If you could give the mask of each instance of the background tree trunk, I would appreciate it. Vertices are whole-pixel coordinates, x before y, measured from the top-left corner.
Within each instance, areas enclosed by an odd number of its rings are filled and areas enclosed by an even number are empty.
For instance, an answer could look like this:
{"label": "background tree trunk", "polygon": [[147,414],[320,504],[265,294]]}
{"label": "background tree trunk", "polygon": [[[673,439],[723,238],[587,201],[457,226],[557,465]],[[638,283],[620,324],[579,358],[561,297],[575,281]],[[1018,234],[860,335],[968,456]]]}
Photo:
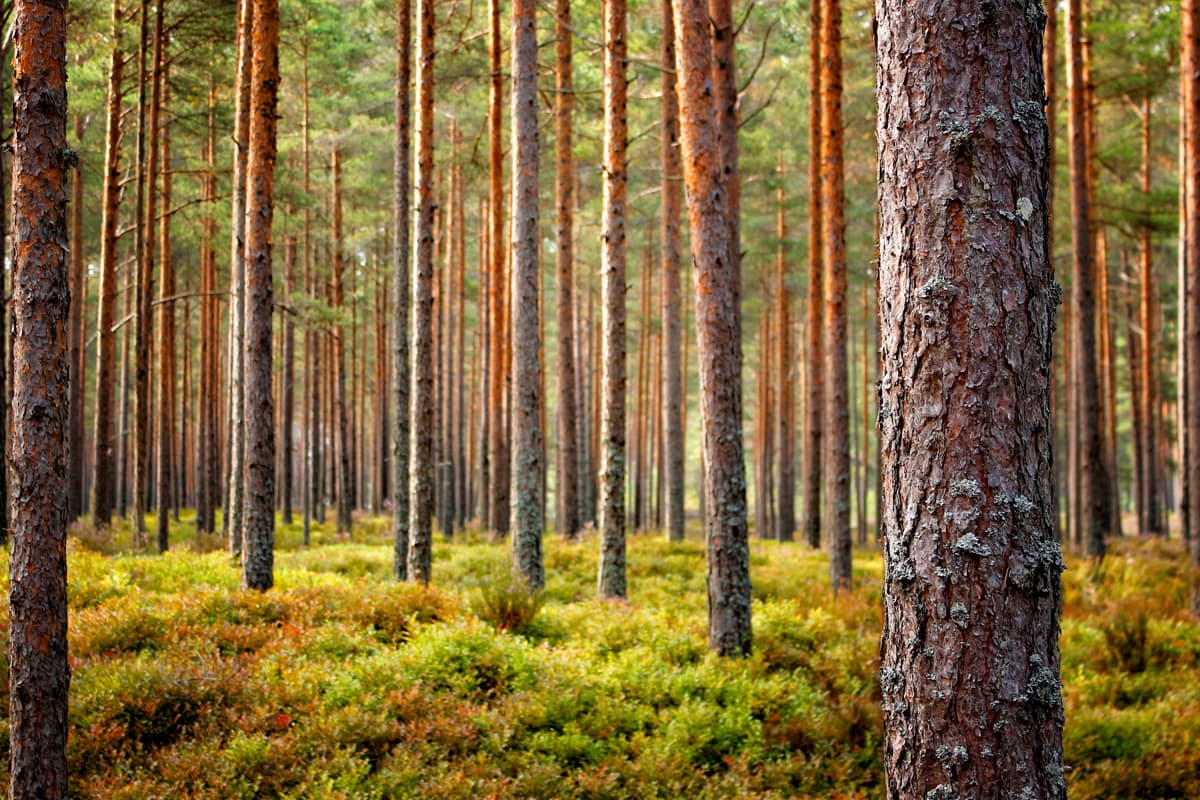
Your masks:
{"label": "background tree trunk", "polygon": [[274,412],[272,388],[272,324],[273,301],[271,228],[273,219],[276,149],[277,89],[280,78],[278,60],[280,17],[278,0],[254,0],[253,39],[247,169],[245,352],[245,489],[243,583],[248,589],[267,590],[273,585],[275,470]]}
{"label": "background tree trunk", "polygon": [[823,355],[824,315],[824,249],[822,170],[822,143],[824,139],[822,67],[822,21],[824,0],[812,0],[810,13],[809,114],[809,209],[807,317],[807,354],[804,362],[806,396],[802,493],[802,525],[805,541],[814,549],[820,548],[821,514],[822,418],[824,403],[824,366]]}
{"label": "background tree trunk", "polygon": [[696,309],[703,437],[705,526],[708,566],[709,648],[724,656],[748,654],[751,642],[749,556],[742,428],[740,294],[740,269],[730,258],[736,228],[731,218],[736,207],[728,198],[735,168],[725,160],[736,148],[723,141],[721,118],[720,92],[714,97],[706,91],[716,68],[732,81],[733,62],[720,63],[709,31],[710,14],[717,38],[733,36],[729,3],[719,0],[708,9],[698,0],[675,0],[677,66],[680,100],[682,153],[696,287]]}
{"label": "background tree trunk", "polygon": [[662,319],[664,360],[662,368],[664,401],[662,410],[664,434],[665,527],[670,541],[683,541],[685,533],[684,490],[684,434],[682,406],[685,401],[683,377],[681,331],[681,229],[682,184],[679,137],[679,105],[677,89],[674,16],[670,0],[662,0],[662,129],[661,151],[662,173]]}

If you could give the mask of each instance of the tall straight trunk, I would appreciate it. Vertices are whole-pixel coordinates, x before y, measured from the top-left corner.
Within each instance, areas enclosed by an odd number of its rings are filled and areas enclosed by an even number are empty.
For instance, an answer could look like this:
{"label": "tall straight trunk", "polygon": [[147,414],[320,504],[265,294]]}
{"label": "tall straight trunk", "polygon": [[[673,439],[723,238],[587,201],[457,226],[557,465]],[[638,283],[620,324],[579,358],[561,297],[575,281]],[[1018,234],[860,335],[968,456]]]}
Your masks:
{"label": "tall straight trunk", "polygon": [[1093,559],[1103,558],[1109,522],[1104,505],[1104,493],[1108,484],[1103,456],[1096,337],[1096,303],[1093,291],[1093,239],[1090,229],[1090,194],[1088,190],[1088,157],[1085,91],[1083,71],[1081,0],[1069,0],[1067,8],[1068,82],[1073,264],[1071,301],[1075,326],[1073,353],[1077,372],[1076,389],[1078,404],[1079,445],[1078,460],[1081,507],[1079,522],[1087,553]]}
{"label": "tall straight trunk", "polygon": [[556,61],[555,140],[556,169],[555,180],[556,223],[557,327],[558,332],[557,407],[558,450],[557,455],[557,529],[560,535],[573,539],[580,529],[577,412],[573,303],[574,263],[573,217],[575,176],[572,149],[572,116],[574,104],[573,90],[570,0],[556,0]]}
{"label": "tall straight trunk", "polygon": [[95,412],[93,466],[93,522],[98,529],[110,527],[113,513],[114,469],[113,409],[115,381],[116,323],[118,219],[121,188],[120,165],[120,149],[122,106],[122,74],[126,58],[119,48],[118,24],[121,12],[118,0],[113,0],[111,31],[113,45],[108,73],[103,199],[102,203],[99,305],[97,329],[96,405]]}
{"label": "tall straight trunk", "polygon": [[[1139,355],[1138,374],[1142,428],[1138,459],[1142,467],[1143,486],[1139,505],[1144,526],[1139,532],[1157,536],[1165,533],[1159,498],[1157,475],[1158,454],[1157,449],[1158,429],[1156,411],[1158,404],[1158,390],[1155,363],[1157,327],[1153,306],[1155,292],[1151,230],[1148,224],[1140,229],[1139,273],[1137,306]],[[1144,199],[1149,202],[1152,185],[1152,131],[1150,101],[1147,97],[1142,104],[1142,175],[1141,187]]]}
{"label": "tall straight trunk", "polygon": [[507,427],[504,422],[505,408],[507,351],[511,343],[505,335],[505,258],[503,162],[502,156],[503,76],[501,65],[501,13],[499,0],[489,0],[491,77],[488,112],[491,228],[489,233],[491,270],[489,318],[492,324],[489,397],[491,406],[490,417],[489,467],[490,471],[489,526],[494,537],[506,535],[509,521],[509,491]]}
{"label": "tall straight trunk", "polygon": [[393,574],[397,581],[407,580],[409,496],[409,394],[410,390],[409,319],[410,198],[411,194],[410,167],[411,68],[412,20],[410,0],[396,0],[397,48],[394,112],[395,118],[393,176],[392,306],[393,322],[391,391],[395,414],[391,435],[392,465]]}
{"label": "tall straight trunk", "polygon": [[[707,8],[698,0],[675,0],[676,46],[681,119],[681,141],[696,290],[696,321],[700,375],[708,600],[709,648],[724,656],[748,654],[751,642],[749,555],[742,425],[740,295],[740,264],[730,256],[735,251],[734,184],[736,147],[723,139],[730,132],[722,117],[737,111],[720,103],[731,101],[724,89],[709,93],[715,71],[718,87],[733,82],[731,11],[728,3],[717,0]],[[717,42],[711,41],[709,19],[715,27]],[[729,38],[728,48],[722,47],[722,37]]]}
{"label": "tall straight trunk", "polygon": [[[293,522],[293,430],[295,413],[294,396],[295,371],[294,336],[294,326],[290,314],[284,314],[282,337],[282,362],[283,370],[280,388],[282,395],[281,445],[282,449],[280,482],[282,491],[282,523],[288,526]],[[285,239],[284,290],[285,301],[290,302],[295,290],[295,271],[297,256],[297,240],[294,233],[289,233]]]}
{"label": "tall straight trunk", "polygon": [[457,158],[453,167],[460,190],[454,211],[459,233],[456,243],[455,267],[456,273],[457,306],[456,357],[455,366],[452,371],[455,388],[457,430],[455,438],[455,485],[456,499],[455,506],[459,528],[464,528],[468,514],[468,476],[470,472],[467,459],[468,442],[473,442],[464,382],[467,374],[465,340],[466,330],[466,223],[464,194],[461,188],[463,184],[463,166]]}
{"label": "tall straight trunk", "polygon": [[861,465],[861,478],[857,483],[857,505],[858,527],[857,540],[860,545],[866,545],[868,540],[867,521],[867,498],[870,475],[869,441],[870,421],[870,405],[871,387],[869,375],[869,332],[872,318],[870,302],[870,286],[862,294],[862,309],[863,319],[860,355],[861,373],[861,431],[858,448],[858,455]]}
{"label": "tall straight trunk", "polygon": [[[1048,133],[1048,157],[1047,212],[1049,218],[1048,229],[1048,250],[1053,270],[1055,248],[1054,225],[1054,208],[1056,169],[1056,128],[1058,104],[1057,84],[1058,14],[1057,3],[1047,4],[1047,16],[1043,36],[1043,69],[1045,89],[1045,102]],[[1062,541],[1065,532],[1060,513],[1060,493],[1065,487],[1065,474],[1066,459],[1059,457],[1055,463],[1055,484],[1053,517],[1057,540]],[[1052,402],[1051,411],[1054,430],[1053,441],[1059,442],[1059,432],[1063,429],[1065,418],[1060,415],[1056,404]],[[1056,351],[1063,352],[1062,338],[1057,338]],[[1057,453],[1061,454],[1067,451],[1056,444]],[[1052,384],[1052,388],[1057,386],[1057,378]]]}
{"label": "tall straight trunk", "polygon": [[649,384],[648,367],[650,359],[650,274],[652,262],[651,248],[648,244],[645,250],[640,277],[640,288],[638,296],[640,300],[637,340],[637,369],[634,387],[634,412],[628,421],[631,428],[632,440],[629,446],[630,469],[633,485],[633,526],[639,530],[645,529],[647,500],[645,490],[647,419],[648,414],[647,389]]}
{"label": "tall straight trunk", "polygon": [[[68,324],[69,340],[69,362],[70,380],[68,444],[68,520],[77,519],[84,511],[86,503],[84,484],[84,439],[85,379],[84,362],[85,344],[86,268],[83,250],[83,181],[81,165],[77,162],[71,167],[70,236],[69,288],[72,299]],[[74,114],[74,135],[76,148],[81,150],[84,131],[84,115]]]}
{"label": "tall straight trunk", "polygon": [[681,230],[682,183],[679,143],[679,104],[677,90],[674,16],[670,0],[662,0],[662,86],[661,93],[662,249],[662,319],[664,359],[662,369],[664,403],[662,408],[664,433],[665,526],[670,541],[682,541],[684,537],[684,431],[682,417],[684,397],[681,333]]}
{"label": "tall straight trunk", "polygon": [[821,491],[824,390],[823,336],[824,330],[824,234],[822,142],[825,134],[823,121],[824,89],[822,82],[823,0],[812,0],[810,7],[809,120],[809,198],[808,221],[807,355],[804,362],[806,391],[802,496],[803,515],[801,524],[806,542],[814,549],[821,547]]}
{"label": "tall straight trunk", "polygon": [[626,154],[627,132],[626,0],[605,0],[603,12],[604,50],[604,136],[602,256],[602,393],[599,524],[601,538],[598,583],[598,592],[601,598],[622,598],[626,596],[625,515],[626,411],[626,316],[625,312],[626,248],[625,214],[627,173]]}
{"label": "tall straight trunk", "polygon": [[[882,0],[878,6],[877,70],[882,348],[880,433],[883,441],[884,617],[881,663],[887,796],[895,800],[966,797],[988,800],[1018,796],[1064,800],[1059,635],[1061,555],[1053,537],[1049,389],[1053,317],[1058,293],[1048,264],[1046,197],[1047,142],[1042,92],[1040,8],[1007,1],[990,7],[970,0],[934,0],[921,4]],[[981,29],[1007,44],[1003,59],[978,41]],[[928,36],[930,18],[961,20],[961,26],[941,26],[935,41]],[[975,192],[982,179],[993,188]],[[911,103],[916,91],[926,102]]]}
{"label": "tall straight trunk", "polygon": [[490,506],[491,472],[489,451],[490,443],[490,429],[493,410],[491,401],[492,335],[491,258],[491,215],[490,198],[481,200],[480,221],[479,295],[477,304],[480,335],[480,347],[479,356],[481,377],[479,389],[480,396],[479,413],[480,420],[479,435],[479,519],[483,528],[490,525]]}
{"label": "tall straight trunk", "polygon": [[[174,416],[176,371],[175,360],[176,341],[174,296],[176,292],[174,265],[171,255],[170,208],[172,193],[170,134],[166,124],[159,130],[160,111],[163,104],[163,90],[165,83],[163,21],[165,0],[158,0],[154,39],[155,56],[151,122],[161,143],[162,191],[163,216],[157,244],[161,270],[159,321],[158,427],[157,469],[157,544],[159,552],[165,552],[169,545],[169,515],[171,504],[173,469],[173,444],[175,440],[175,420]],[[152,191],[148,208],[148,219],[153,223],[157,208]]]}
{"label": "tall straight trunk", "polygon": [[455,168],[460,144],[457,123],[451,120],[451,165],[448,170],[449,188],[445,214],[445,226],[446,233],[441,323],[442,336],[439,342],[439,358],[441,362],[441,429],[443,433],[442,456],[439,462],[441,490],[440,494],[442,528],[447,539],[452,539],[456,516],[454,486],[454,442],[456,438],[456,420],[454,415],[453,390],[454,380],[453,357],[455,336],[456,258],[457,242],[462,233],[458,226],[458,218],[455,210],[461,194],[461,187],[458,182],[460,176]]}
{"label": "tall straight trunk", "polygon": [[774,429],[774,389],[772,382],[774,365],[772,356],[774,333],[769,298],[764,298],[764,311],[760,321],[759,344],[759,366],[758,407],[756,415],[757,438],[756,467],[756,531],[759,538],[773,539],[773,500],[772,471],[774,460],[774,450],[771,439]]}
{"label": "tall straight trunk", "polygon": [[1191,211],[1194,203],[1188,198],[1192,188],[1192,175],[1197,166],[1192,162],[1200,147],[1192,147],[1193,127],[1196,123],[1197,90],[1200,77],[1195,72],[1200,66],[1200,20],[1194,0],[1181,4],[1181,67],[1179,145],[1180,192],[1179,205],[1179,234],[1177,330],[1185,335],[1178,337],[1176,360],[1176,383],[1178,396],[1175,410],[1177,435],[1176,445],[1179,482],[1179,506],[1182,538],[1186,541],[1191,539],[1189,468],[1189,433],[1186,420],[1189,397],[1189,344],[1187,335],[1189,310],[1186,300],[1188,276]]}
{"label": "tall straight trunk", "polygon": [[[132,326],[128,324],[121,324],[120,374],[118,379],[120,399],[118,406],[117,433],[117,515],[123,519],[127,517],[129,497],[129,429],[129,406],[130,402],[129,365],[130,333]],[[124,273],[122,291],[122,320],[132,320],[134,312],[133,304],[136,300],[136,263]]]}
{"label": "tall straight trunk", "polygon": [[242,525],[245,464],[244,377],[244,329],[246,187],[251,69],[254,11],[255,0],[239,0],[239,16],[237,70],[235,87],[234,137],[231,196],[232,217],[231,230],[229,356],[229,395],[228,434],[227,494],[223,521],[231,554],[239,559],[242,551]]}
{"label": "tall straight trunk", "polygon": [[[147,60],[150,49],[149,36],[150,0],[140,0],[140,36],[138,54],[137,120],[135,154],[135,278],[136,284],[135,351],[134,362],[136,402],[134,416],[132,501],[133,537],[136,545],[144,545],[146,536],[145,514],[149,484],[150,448],[150,382],[151,338],[153,334],[152,300],[153,284],[153,254],[154,238],[151,234],[147,204],[149,195],[153,194],[155,177],[147,162],[147,150],[157,150],[146,141],[152,136],[149,130],[147,90],[151,80],[147,71]],[[155,161],[157,154],[151,153],[150,159]]]}
{"label": "tall straight trunk", "polygon": [[[1182,64],[1186,87],[1184,112],[1187,121],[1186,156],[1186,212],[1185,282],[1181,296],[1181,305],[1185,322],[1183,347],[1188,359],[1200,351],[1200,85],[1200,9],[1194,0],[1185,0],[1182,8],[1184,52]],[[1190,494],[1186,512],[1186,530],[1191,533],[1192,597],[1192,610],[1194,617],[1200,615],[1200,556],[1200,503],[1196,502],[1195,491],[1200,485],[1200,371],[1195,364],[1187,364],[1185,398],[1180,407],[1180,424],[1186,431],[1186,451],[1183,471]]]}
{"label": "tall straight trunk", "polygon": [[415,220],[415,275],[412,298],[412,389],[410,413],[410,429],[413,437],[410,466],[410,544],[407,573],[410,580],[428,584],[431,576],[432,516],[434,505],[433,418],[433,334],[434,166],[433,154],[434,70],[435,46],[433,0],[418,0],[417,37],[419,45],[416,76],[417,94],[416,121],[416,141],[417,163],[415,181],[417,196]]}
{"label": "tall straight trunk", "polygon": [[[346,331],[343,325],[335,324],[332,333],[334,369],[336,385],[335,392],[336,419],[339,457],[337,503],[337,531],[339,535],[350,536],[352,529],[351,509],[353,500],[352,449],[347,392]],[[332,306],[336,311],[344,306],[344,276],[345,266],[343,232],[342,175],[340,143],[336,142],[336,135],[330,151],[330,167],[332,178],[331,206],[332,210]]]}
{"label": "tall straight trunk", "polygon": [[[302,492],[303,513],[302,534],[303,545],[307,547],[311,540],[311,525],[315,510],[319,503],[320,447],[319,437],[320,407],[318,356],[320,333],[309,324],[304,331],[305,410],[303,467],[304,481]],[[305,196],[311,196],[310,86],[308,72],[308,39],[306,35],[301,38],[302,85],[301,124],[301,157],[302,185]],[[315,281],[312,272],[311,209],[306,203],[303,213],[302,271],[305,291],[311,297],[315,296]]]}
{"label": "tall straight trunk", "polygon": [[541,378],[539,304],[540,295],[538,179],[539,173],[539,148],[537,102],[536,0],[514,0],[512,44],[512,204],[512,321],[513,333],[512,446],[511,474],[513,481],[510,528],[513,536],[514,561],[517,572],[531,588],[540,589],[544,584],[541,541],[544,526],[542,497],[544,465],[543,436],[541,425]]}
{"label": "tall straight trunk", "polygon": [[[146,319],[145,366],[147,373],[143,384],[149,389],[150,333],[154,323],[150,296],[156,251],[163,251],[161,298],[173,297],[175,293],[174,264],[169,263],[170,236],[167,222],[170,196],[167,184],[170,178],[167,160],[171,154],[160,123],[162,116],[163,68],[165,42],[163,38],[163,7],[165,0],[156,3],[150,94],[150,110],[146,135],[150,152],[146,168],[146,181],[145,229],[142,252],[143,286],[142,312]],[[175,310],[174,301],[161,302],[158,321],[158,455],[154,465],[157,470],[155,496],[158,514],[156,534],[158,553],[167,552],[170,523],[170,444],[176,435],[171,414],[175,399]],[[138,435],[142,461],[142,501],[149,504],[150,468],[150,391],[144,395],[145,413]],[[167,236],[166,245],[157,237],[158,198],[155,193],[155,180],[163,180],[163,216],[162,233]]]}
{"label": "tall straight trunk", "polygon": [[273,219],[276,151],[277,88],[280,78],[278,59],[280,16],[278,0],[255,0],[253,15],[253,55],[250,77],[245,233],[246,237],[245,326],[245,437],[243,586],[262,591],[273,586],[275,470],[274,412],[272,389],[272,323],[273,301],[271,228]]}
{"label": "tall straight trunk", "polygon": [[215,509],[220,497],[212,491],[218,471],[219,441],[216,429],[215,399],[217,383],[213,365],[217,356],[217,335],[212,321],[218,314],[219,305],[216,296],[216,272],[213,245],[215,234],[214,204],[215,198],[215,82],[211,76],[208,97],[207,133],[203,149],[205,168],[201,178],[201,197],[204,207],[198,258],[200,270],[200,293],[198,326],[199,358],[197,406],[196,485],[196,529],[198,535],[215,532]]}
{"label": "tall straight trunk", "polygon": [[12,398],[12,440],[6,442],[13,483],[9,497],[12,540],[9,595],[10,613],[9,797],[19,800],[67,796],[67,699],[70,677],[67,648],[67,569],[66,562],[68,410],[64,402],[69,380],[67,323],[70,303],[67,257],[66,173],[71,166],[66,135],[66,1],[28,2],[21,0],[14,7],[13,187]]}
{"label": "tall straight trunk", "polygon": [[776,352],[776,413],[774,437],[774,446],[776,461],[776,490],[778,498],[778,509],[775,530],[776,538],[781,541],[794,540],[795,524],[794,412],[792,324],[791,310],[792,297],[786,253],[787,231],[784,206],[786,178],[782,151],[778,163],[778,174],[776,235],[778,240],[776,258],[776,317],[777,323]]}
{"label": "tall straight trunk", "polygon": [[821,148],[825,195],[822,200],[824,251],[824,357],[823,465],[827,528],[830,546],[830,580],[835,593],[851,586],[849,419],[847,340],[845,218],[842,103],[841,0],[825,0],[822,16],[822,117],[824,137]]}

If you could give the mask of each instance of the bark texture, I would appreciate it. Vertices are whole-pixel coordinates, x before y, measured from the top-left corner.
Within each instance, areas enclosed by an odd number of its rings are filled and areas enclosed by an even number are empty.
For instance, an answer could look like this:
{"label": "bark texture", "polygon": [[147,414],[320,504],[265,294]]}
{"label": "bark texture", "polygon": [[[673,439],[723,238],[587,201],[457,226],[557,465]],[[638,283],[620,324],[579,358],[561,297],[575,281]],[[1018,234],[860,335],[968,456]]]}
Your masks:
{"label": "bark texture", "polygon": [[603,15],[604,44],[604,159],[601,287],[602,297],[602,392],[599,526],[601,535],[598,586],[601,598],[622,598],[626,596],[625,513],[626,431],[626,314],[625,310],[626,280],[626,199],[627,85],[626,0],[605,0]]}
{"label": "bark texture", "polygon": [[513,7],[512,55],[513,201],[512,248],[513,387],[512,400],[512,463],[513,490],[510,527],[512,532],[516,570],[532,589],[540,589],[544,584],[541,541],[544,527],[542,496],[544,464],[543,436],[540,423],[541,405],[539,223],[538,194],[539,156],[537,105],[537,41],[535,0],[515,0]]}
{"label": "bark texture", "polygon": [[[723,142],[712,88],[713,52],[707,6],[698,0],[675,0],[676,46],[681,122],[682,159],[694,265],[704,464],[704,517],[708,566],[709,648],[724,656],[748,654],[751,642],[749,554],[742,424],[740,294],[740,269],[730,258],[734,233],[729,195],[729,177],[734,167],[724,161],[729,149]],[[712,14],[717,26],[728,13]]]}
{"label": "bark texture", "polygon": [[16,800],[56,800],[67,796],[67,699],[70,676],[67,654],[67,593],[66,530],[67,520],[68,322],[70,299],[68,284],[67,173],[75,156],[66,146],[66,0],[18,1],[14,8],[13,231],[12,353],[13,379],[11,441],[7,443],[11,481],[8,501],[11,523],[9,669],[10,705],[9,709],[10,797]]}
{"label": "bark texture", "polygon": [[418,49],[416,80],[417,87],[416,130],[417,169],[415,179],[417,195],[415,226],[415,279],[413,283],[412,366],[412,392],[410,414],[412,445],[410,468],[410,544],[408,558],[408,579],[427,584],[431,580],[432,518],[434,504],[433,419],[434,388],[433,297],[434,201],[433,121],[434,85],[434,0],[419,0],[417,30]]}
{"label": "bark texture", "polygon": [[1061,555],[1054,535],[1049,374],[1054,317],[1059,291],[1049,267],[1046,195],[1048,147],[1041,74],[1042,6],[1012,1],[935,0],[921,4],[879,0],[877,54],[880,228],[882,506],[885,560],[885,627],[880,651],[888,798],[1065,798],[1061,737],[1063,720],[1058,651]]}
{"label": "bark texture", "polygon": [[273,585],[275,470],[274,406],[272,388],[272,322],[273,302],[271,229],[273,217],[277,119],[277,95],[280,78],[278,58],[280,15],[278,0],[255,0],[253,16],[253,57],[251,66],[247,168],[245,337],[245,431],[243,544],[243,583],[248,589],[267,590]]}

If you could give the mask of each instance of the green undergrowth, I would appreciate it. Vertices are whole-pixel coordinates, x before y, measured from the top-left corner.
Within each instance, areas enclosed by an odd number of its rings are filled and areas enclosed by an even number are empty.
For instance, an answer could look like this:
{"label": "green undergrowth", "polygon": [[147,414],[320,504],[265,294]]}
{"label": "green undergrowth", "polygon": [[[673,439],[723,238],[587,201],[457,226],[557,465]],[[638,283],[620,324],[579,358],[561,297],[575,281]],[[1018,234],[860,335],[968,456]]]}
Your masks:
{"label": "green undergrowth", "polygon": [[[834,602],[827,591],[827,561],[800,544],[752,543],[755,652],[748,660],[723,661],[707,654],[703,544],[632,535],[629,544],[629,602],[595,600],[595,537],[572,543],[546,537],[546,591],[534,594],[512,585],[507,548],[471,531],[435,546],[433,588],[394,583],[387,520],[360,519],[350,541],[338,540],[329,525],[313,525],[308,549],[298,522],[279,526],[275,590],[261,594],[240,590],[237,570],[217,540],[195,540],[185,515],[163,557],[133,548],[129,529],[119,526],[101,540],[81,527],[71,541],[69,559],[71,619],[70,796],[77,798],[706,798],[882,798],[881,727],[876,679],[882,567],[874,552],[856,554],[854,593]],[[1124,542],[1098,573],[1073,563],[1066,575],[1063,653],[1070,791],[1073,797],[1200,797],[1200,628],[1187,617],[1183,551],[1172,545]],[[7,719],[0,720],[0,746],[7,750]]]}

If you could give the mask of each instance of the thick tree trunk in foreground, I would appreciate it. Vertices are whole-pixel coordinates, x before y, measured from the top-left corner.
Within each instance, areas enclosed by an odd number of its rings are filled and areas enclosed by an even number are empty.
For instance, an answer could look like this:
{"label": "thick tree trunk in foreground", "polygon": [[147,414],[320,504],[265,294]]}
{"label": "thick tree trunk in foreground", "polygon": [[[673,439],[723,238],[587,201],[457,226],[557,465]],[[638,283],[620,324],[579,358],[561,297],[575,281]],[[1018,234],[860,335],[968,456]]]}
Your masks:
{"label": "thick tree trunk in foreground", "polygon": [[513,7],[512,72],[513,76],[512,105],[513,152],[512,301],[513,329],[512,462],[513,492],[510,527],[512,534],[516,569],[531,588],[540,589],[544,584],[541,541],[544,528],[542,502],[543,474],[543,436],[540,423],[541,403],[541,382],[539,304],[540,291],[538,201],[539,150],[537,108],[537,41],[535,0],[516,0]]}
{"label": "thick tree trunk in foreground", "polygon": [[599,526],[601,538],[598,589],[601,598],[622,598],[626,595],[625,516],[626,414],[626,316],[625,312],[626,248],[625,222],[627,169],[626,160],[627,121],[626,114],[626,0],[606,0],[604,7],[604,135],[602,259],[601,276],[603,331],[602,354],[601,476],[600,481]]}
{"label": "thick tree trunk in foreground", "polygon": [[392,394],[395,416],[391,433],[392,458],[393,548],[393,570],[395,579],[401,581],[407,578],[409,531],[409,393],[410,389],[409,322],[410,197],[411,193],[410,166],[410,124],[412,19],[410,0],[396,0],[397,36],[396,84],[394,102],[395,124],[393,203],[392,303],[393,307],[392,374]]}
{"label": "thick tree trunk in foreground", "polygon": [[[920,4],[881,0],[878,7],[878,143],[880,162],[880,284],[883,362],[880,425],[883,447],[883,524],[886,571],[881,673],[888,797],[897,800],[941,798],[1065,798],[1061,738],[1063,719],[1058,651],[1061,556],[1054,538],[1049,383],[1054,310],[1059,300],[1047,253],[1047,138],[1040,66],[1042,19],[1024,3],[933,0]],[[960,21],[959,25],[940,24],[931,39],[928,19]]]}
{"label": "thick tree trunk in foreground", "polygon": [[[728,147],[722,144],[715,99],[706,88],[711,85],[714,55],[709,29],[709,11],[701,0],[675,0],[677,67],[680,100],[682,153],[696,287],[696,323],[699,347],[704,466],[704,498],[708,569],[709,648],[724,656],[747,654],[751,644],[749,558],[744,457],[741,421],[741,386],[740,269],[730,258],[734,231],[728,195],[733,166],[724,163]],[[718,26],[727,13],[712,15]]]}
{"label": "thick tree trunk in foreground", "polygon": [[272,322],[273,302],[271,230],[274,206],[274,179],[276,155],[277,93],[280,77],[278,59],[280,20],[278,0],[254,0],[253,41],[249,111],[249,147],[247,165],[245,343],[245,435],[243,584],[249,589],[266,590],[273,585],[275,470],[274,412],[272,388]]}
{"label": "thick tree trunk in foreground", "polygon": [[10,796],[14,800],[56,800],[67,796],[67,701],[70,673],[67,657],[66,476],[67,457],[68,321],[70,301],[67,268],[66,179],[71,163],[66,138],[66,0],[17,1],[14,21],[13,249],[14,263],[12,302],[13,357],[12,438],[7,444],[12,481],[9,497],[12,541],[10,567],[9,706]]}
{"label": "thick tree trunk in foreground", "polygon": [[433,430],[433,303],[434,197],[433,125],[434,97],[434,0],[419,0],[417,34],[418,45],[416,81],[417,85],[416,132],[417,167],[415,179],[417,194],[415,229],[415,278],[412,291],[412,391],[410,413],[412,448],[410,459],[410,544],[407,570],[409,579],[426,584],[430,582],[434,493]]}

